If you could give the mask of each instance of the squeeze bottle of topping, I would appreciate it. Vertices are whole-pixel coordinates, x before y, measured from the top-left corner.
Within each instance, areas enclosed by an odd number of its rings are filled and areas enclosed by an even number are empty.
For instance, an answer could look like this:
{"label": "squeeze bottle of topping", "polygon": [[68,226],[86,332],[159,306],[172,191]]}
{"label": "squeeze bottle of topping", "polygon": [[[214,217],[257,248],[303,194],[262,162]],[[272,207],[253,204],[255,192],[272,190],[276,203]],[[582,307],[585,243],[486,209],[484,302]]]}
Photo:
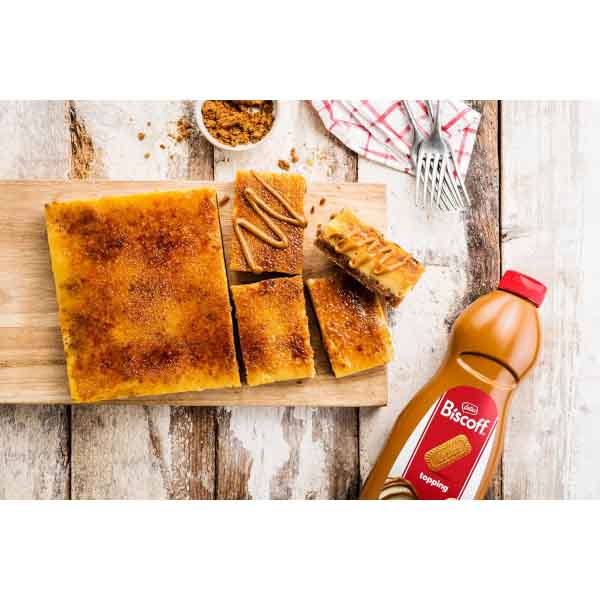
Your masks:
{"label": "squeeze bottle of topping", "polygon": [[416,394],[397,419],[386,443],[361,492],[360,499],[481,499],[486,493],[502,452],[505,425],[512,393],[537,360],[540,343],[540,324],[537,310],[544,298],[546,287],[538,281],[515,271],[507,271],[501,279],[497,290],[481,297],[468,307],[454,323],[448,351],[442,365],[432,379]]}

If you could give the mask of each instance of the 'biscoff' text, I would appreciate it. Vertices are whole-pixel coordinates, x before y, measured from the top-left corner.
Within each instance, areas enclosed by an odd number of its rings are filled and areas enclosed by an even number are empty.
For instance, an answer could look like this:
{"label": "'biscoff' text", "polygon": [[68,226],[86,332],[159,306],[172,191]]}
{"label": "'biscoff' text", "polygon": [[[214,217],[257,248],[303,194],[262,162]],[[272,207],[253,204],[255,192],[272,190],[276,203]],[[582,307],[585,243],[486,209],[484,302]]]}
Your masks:
{"label": "'biscoff' text", "polygon": [[490,424],[490,420],[482,418],[476,420],[467,415],[462,414],[455,406],[451,400],[446,399],[440,413],[441,416],[446,417],[466,428],[473,431],[478,434],[484,436]]}

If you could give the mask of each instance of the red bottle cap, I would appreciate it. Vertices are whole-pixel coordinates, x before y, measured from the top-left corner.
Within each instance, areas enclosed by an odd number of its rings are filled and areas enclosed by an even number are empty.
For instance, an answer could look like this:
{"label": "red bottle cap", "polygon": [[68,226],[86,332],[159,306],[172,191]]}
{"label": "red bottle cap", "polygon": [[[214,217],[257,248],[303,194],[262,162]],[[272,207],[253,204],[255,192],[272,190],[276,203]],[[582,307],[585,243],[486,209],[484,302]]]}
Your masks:
{"label": "red bottle cap", "polygon": [[503,275],[499,283],[498,289],[513,293],[530,301],[539,307],[543,301],[547,290],[546,286],[540,282],[528,276],[513,270],[508,270]]}

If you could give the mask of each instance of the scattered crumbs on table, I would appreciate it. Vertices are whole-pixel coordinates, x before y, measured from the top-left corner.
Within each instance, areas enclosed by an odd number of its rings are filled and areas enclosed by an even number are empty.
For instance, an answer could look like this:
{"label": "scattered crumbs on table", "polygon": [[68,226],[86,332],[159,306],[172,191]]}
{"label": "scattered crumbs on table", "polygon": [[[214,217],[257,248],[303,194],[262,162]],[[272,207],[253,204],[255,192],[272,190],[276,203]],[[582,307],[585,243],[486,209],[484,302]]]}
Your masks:
{"label": "scattered crumbs on table", "polygon": [[310,210],[310,214],[314,214],[315,210],[315,206],[313,205]]}
{"label": "scattered crumbs on table", "polygon": [[186,139],[189,139],[193,134],[196,128],[194,124],[189,119],[185,117],[181,117],[176,123],[177,132],[175,133],[170,132],[166,135],[177,143],[179,143]]}
{"label": "scattered crumbs on table", "polygon": [[174,155],[173,154],[169,154],[169,159],[172,160],[174,159]]}
{"label": "scattered crumbs on table", "polygon": [[287,171],[290,169],[290,165],[288,161],[281,159],[279,159],[277,164],[280,169]]}
{"label": "scattered crumbs on table", "polygon": [[230,199],[228,195],[225,195],[224,197],[220,199],[218,204],[220,208],[221,207],[225,206],[229,201]]}
{"label": "scattered crumbs on table", "polygon": [[147,159],[150,157],[150,153],[148,152],[144,154],[144,158]]}
{"label": "scattered crumbs on table", "polygon": [[148,126],[146,127],[150,127],[151,126],[151,122],[149,120],[146,125]]}
{"label": "scattered crumbs on table", "polygon": [[193,123],[185,117],[181,117],[177,122],[177,129],[178,135],[176,136],[181,138],[179,141],[182,139],[188,139],[193,133],[195,128]]}
{"label": "scattered crumbs on table", "polygon": [[309,158],[306,160],[306,164],[310,167],[314,166],[313,165],[313,159]]}
{"label": "scattered crumbs on table", "polygon": [[165,145],[161,143],[160,145],[160,149],[165,150],[166,148],[166,146]]}
{"label": "scattered crumbs on table", "polygon": [[137,137],[139,141],[143,141],[145,137],[145,133],[141,132],[140,131],[137,135]]}
{"label": "scattered crumbs on table", "polygon": [[319,202],[319,205],[322,206],[326,203],[326,198],[322,197]]}
{"label": "scattered crumbs on table", "polygon": [[292,163],[296,163],[299,161],[299,157],[295,148],[292,148],[290,152],[290,156],[291,160]]}

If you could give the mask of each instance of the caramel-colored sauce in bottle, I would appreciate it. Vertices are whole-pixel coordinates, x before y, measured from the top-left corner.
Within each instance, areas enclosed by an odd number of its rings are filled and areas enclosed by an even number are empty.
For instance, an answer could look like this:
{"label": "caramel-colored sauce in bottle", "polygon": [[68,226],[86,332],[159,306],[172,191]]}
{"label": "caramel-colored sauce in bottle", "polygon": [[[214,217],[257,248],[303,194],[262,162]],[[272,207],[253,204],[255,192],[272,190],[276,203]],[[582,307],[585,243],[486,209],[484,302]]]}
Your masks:
{"label": "caramel-colored sauce in bottle", "polygon": [[540,282],[514,271],[507,271],[500,281],[499,289],[479,298],[460,315],[453,326],[448,351],[442,364],[434,376],[413,398],[398,417],[384,446],[360,494],[361,499],[385,498],[381,491],[404,481],[416,492],[416,497],[421,499],[482,498],[486,493],[502,453],[505,425],[512,394],[519,383],[535,364],[540,346],[540,324],[537,310],[543,299],[546,289]]}

